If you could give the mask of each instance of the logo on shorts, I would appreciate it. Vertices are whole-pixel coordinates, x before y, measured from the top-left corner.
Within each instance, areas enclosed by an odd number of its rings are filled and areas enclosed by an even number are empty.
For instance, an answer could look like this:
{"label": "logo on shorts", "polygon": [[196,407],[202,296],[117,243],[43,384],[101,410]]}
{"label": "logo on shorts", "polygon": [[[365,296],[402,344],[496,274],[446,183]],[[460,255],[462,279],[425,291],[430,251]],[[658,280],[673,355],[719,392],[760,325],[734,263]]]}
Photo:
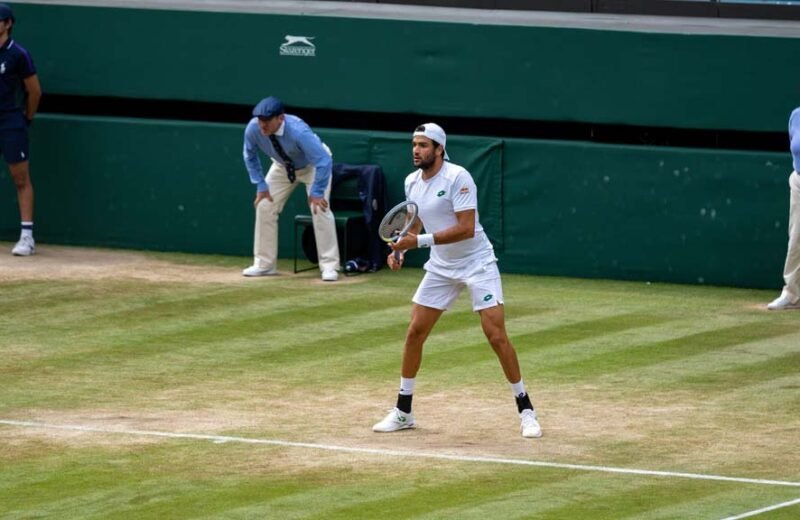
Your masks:
{"label": "logo on shorts", "polygon": [[437,197],[441,197],[445,195],[445,190],[442,190],[437,193]]}
{"label": "logo on shorts", "polygon": [[491,300],[493,297],[493,295],[491,294],[486,294],[488,295],[484,296],[483,301],[487,302]]}
{"label": "logo on shorts", "polygon": [[314,44],[310,41],[315,37],[285,35],[286,41],[280,45],[279,52],[280,55],[291,56],[310,57],[314,57],[316,48]]}

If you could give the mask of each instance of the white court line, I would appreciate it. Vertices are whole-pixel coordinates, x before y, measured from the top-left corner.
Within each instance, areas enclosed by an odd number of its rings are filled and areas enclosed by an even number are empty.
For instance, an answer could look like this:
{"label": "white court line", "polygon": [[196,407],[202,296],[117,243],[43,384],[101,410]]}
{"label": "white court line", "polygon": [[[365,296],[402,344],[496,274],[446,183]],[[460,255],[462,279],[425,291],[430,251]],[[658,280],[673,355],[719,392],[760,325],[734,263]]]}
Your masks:
{"label": "white court line", "polygon": [[437,453],[353,447],[275,440],[204,434],[179,433],[145,430],[121,429],[108,429],[81,425],[55,424],[27,421],[7,420],[0,419],[0,425],[4,425],[31,428],[55,429],[108,434],[117,434],[186,439],[207,440],[219,443],[231,442],[301,448],[354,453],[457,461],[530,466],[598,472],[692,479],[792,487],[800,487],[800,482],[735,477],[690,473],[635,469],[562,463],[480,456],[467,456]]}
{"label": "white court line", "polygon": [[759,514],[794,505],[800,504],[800,498],[793,500],[756,510],[747,512],[739,515],[724,518],[723,520],[737,520],[750,517],[755,516]]}

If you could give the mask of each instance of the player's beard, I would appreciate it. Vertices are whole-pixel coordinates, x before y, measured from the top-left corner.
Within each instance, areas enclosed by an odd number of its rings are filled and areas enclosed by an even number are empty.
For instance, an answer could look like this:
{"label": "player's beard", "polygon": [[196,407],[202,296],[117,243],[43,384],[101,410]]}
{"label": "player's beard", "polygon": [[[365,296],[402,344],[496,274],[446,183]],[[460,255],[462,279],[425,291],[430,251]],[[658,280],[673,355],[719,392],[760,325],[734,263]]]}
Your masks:
{"label": "player's beard", "polygon": [[434,165],[436,157],[434,154],[426,158],[422,157],[419,158],[419,162],[415,165],[419,168],[423,170],[428,170]]}

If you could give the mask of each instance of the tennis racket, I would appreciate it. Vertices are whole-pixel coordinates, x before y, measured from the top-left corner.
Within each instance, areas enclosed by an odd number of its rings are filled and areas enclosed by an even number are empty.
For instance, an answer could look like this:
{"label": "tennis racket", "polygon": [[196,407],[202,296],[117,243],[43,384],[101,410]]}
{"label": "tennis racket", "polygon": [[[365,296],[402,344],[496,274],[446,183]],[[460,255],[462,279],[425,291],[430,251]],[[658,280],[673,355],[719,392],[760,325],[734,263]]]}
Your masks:
{"label": "tennis racket", "polygon": [[[413,225],[418,215],[418,205],[412,201],[404,201],[389,210],[380,223],[378,232],[381,239],[388,243],[396,242],[407,234]],[[395,261],[400,262],[400,251],[394,251]]]}

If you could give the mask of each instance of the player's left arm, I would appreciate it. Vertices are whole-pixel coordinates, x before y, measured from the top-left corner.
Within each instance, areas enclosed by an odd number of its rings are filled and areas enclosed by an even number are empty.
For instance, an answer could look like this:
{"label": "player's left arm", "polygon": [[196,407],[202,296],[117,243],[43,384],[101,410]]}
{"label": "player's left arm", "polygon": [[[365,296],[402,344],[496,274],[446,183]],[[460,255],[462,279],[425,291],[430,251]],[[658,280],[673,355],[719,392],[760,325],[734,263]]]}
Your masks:
{"label": "player's left arm", "polygon": [[427,236],[432,242],[425,245],[419,244],[418,239],[419,232],[422,226],[415,226],[410,230],[408,234],[396,243],[391,245],[392,249],[399,250],[411,249],[421,247],[429,247],[432,245],[440,245],[453,243],[469,239],[473,237],[475,233],[475,209],[467,209],[455,213],[457,221],[455,225],[445,229],[429,235],[423,235],[423,237]]}
{"label": "player's left arm", "polygon": [[332,169],[333,163],[332,158],[323,145],[321,139],[307,126],[297,135],[297,145],[302,150],[309,162],[315,166],[315,174],[308,198],[309,205],[316,214],[317,207],[324,212],[328,207],[328,202],[325,198],[325,190],[332,176]]}
{"label": "player's left arm", "polygon": [[38,109],[42,93],[41,86],[37,75],[33,74],[23,79],[24,86],[27,93],[25,116],[29,123],[32,121]]}

